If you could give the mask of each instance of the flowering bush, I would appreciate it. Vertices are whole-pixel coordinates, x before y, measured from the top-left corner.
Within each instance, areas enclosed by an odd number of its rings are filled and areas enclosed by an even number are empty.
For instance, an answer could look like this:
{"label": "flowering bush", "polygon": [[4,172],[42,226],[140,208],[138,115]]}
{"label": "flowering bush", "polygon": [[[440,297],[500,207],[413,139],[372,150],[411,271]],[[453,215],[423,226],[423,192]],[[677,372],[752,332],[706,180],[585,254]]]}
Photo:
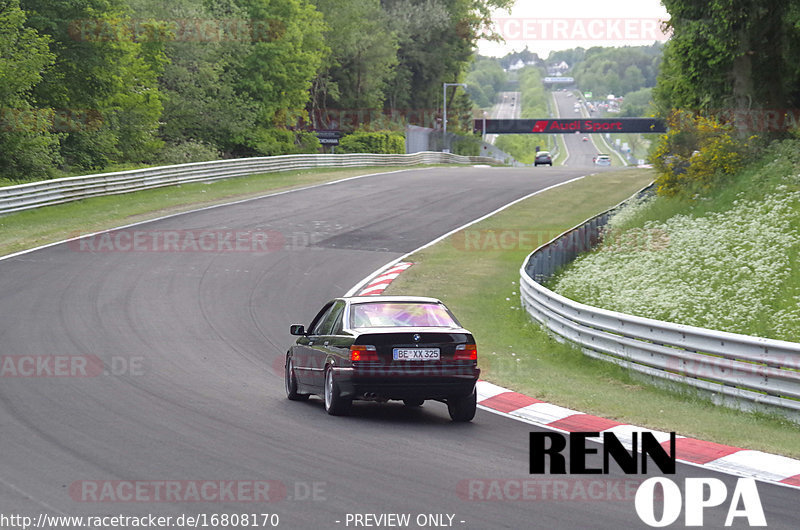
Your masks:
{"label": "flowering bush", "polygon": [[686,111],[675,111],[667,118],[668,132],[661,136],[653,154],[653,162],[658,174],[656,181],[659,193],[666,195],[675,195],[684,191],[694,192],[709,189],[720,176],[735,173],[743,167],[744,161],[743,153],[750,148],[748,140],[744,142],[736,139],[734,126],[721,123],[714,118],[698,116]]}
{"label": "flowering bush", "polygon": [[[800,222],[800,186],[796,175],[761,198],[745,198],[742,191],[728,210],[708,213],[702,216],[676,215],[663,222],[647,221],[642,228],[647,231],[667,234],[666,243],[652,252],[618,245],[581,256],[554,281],[552,288],[561,294],[578,301],[603,308],[666,321],[747,334],[760,334],[785,340],[800,341],[800,286],[795,285],[797,274],[793,267],[800,251],[800,238],[797,227]],[[625,218],[647,206],[647,202],[639,202],[621,211],[617,224],[624,224]]]}

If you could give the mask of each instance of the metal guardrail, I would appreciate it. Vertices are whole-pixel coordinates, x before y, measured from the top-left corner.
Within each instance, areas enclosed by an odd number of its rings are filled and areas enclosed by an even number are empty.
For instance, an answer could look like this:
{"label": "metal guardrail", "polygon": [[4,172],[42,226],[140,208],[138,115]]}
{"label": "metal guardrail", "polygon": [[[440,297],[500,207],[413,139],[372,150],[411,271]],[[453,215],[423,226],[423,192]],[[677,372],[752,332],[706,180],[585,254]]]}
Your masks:
{"label": "metal guardrail", "polygon": [[322,167],[334,168],[368,166],[407,166],[423,164],[497,164],[497,159],[485,157],[470,157],[438,152],[421,152],[412,154],[373,154],[287,155],[193,163],[57,179],[0,188],[0,215],[99,196],[118,194],[194,182],[211,181],[263,173],[308,169]]}
{"label": "metal guardrail", "polygon": [[589,306],[569,299],[541,285],[561,267],[597,244],[602,238],[601,229],[606,224],[613,208],[577,226],[537,249],[528,256],[520,270],[521,301],[531,318],[542,324],[560,340],[566,339],[580,346],[584,353],[592,357],[611,362],[661,381],[677,382],[711,394],[715,401],[746,410],[758,409],[781,413],[800,422],[800,343],[775,340],[712,330],[639,317]]}

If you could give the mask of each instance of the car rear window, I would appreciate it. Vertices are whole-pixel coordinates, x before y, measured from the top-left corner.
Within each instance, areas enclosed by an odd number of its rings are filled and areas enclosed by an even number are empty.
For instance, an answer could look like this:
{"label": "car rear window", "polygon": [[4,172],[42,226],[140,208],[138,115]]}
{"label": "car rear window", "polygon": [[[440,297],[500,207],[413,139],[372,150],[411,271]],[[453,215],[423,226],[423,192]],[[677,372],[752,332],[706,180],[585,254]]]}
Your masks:
{"label": "car rear window", "polygon": [[355,328],[370,327],[459,327],[459,325],[442,305],[433,303],[379,302],[381,303],[365,303],[352,305],[350,314],[351,326]]}

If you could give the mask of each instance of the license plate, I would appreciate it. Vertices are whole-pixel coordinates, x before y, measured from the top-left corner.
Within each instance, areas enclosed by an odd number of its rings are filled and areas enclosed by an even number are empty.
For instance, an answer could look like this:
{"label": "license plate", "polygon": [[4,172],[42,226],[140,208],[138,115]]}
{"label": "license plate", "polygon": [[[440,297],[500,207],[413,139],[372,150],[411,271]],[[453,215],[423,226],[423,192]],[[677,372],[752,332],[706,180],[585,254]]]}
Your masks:
{"label": "license plate", "polygon": [[393,360],[412,361],[440,360],[440,348],[393,348]]}

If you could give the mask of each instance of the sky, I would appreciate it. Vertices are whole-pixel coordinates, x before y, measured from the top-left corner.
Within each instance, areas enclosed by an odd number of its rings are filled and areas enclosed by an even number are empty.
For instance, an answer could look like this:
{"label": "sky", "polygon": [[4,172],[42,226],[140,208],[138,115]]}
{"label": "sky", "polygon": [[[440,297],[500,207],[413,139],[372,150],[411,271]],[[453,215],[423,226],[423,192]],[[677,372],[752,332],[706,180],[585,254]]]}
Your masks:
{"label": "sky", "polygon": [[588,48],[594,46],[650,45],[656,40],[662,41],[666,39],[660,29],[660,22],[669,19],[667,11],[658,0],[517,0],[510,14],[504,10],[497,10],[494,14],[495,28],[505,39],[506,43],[496,43],[484,40],[478,41],[479,54],[500,57],[514,51],[520,51],[527,47],[544,59],[551,51],[579,47]]}

